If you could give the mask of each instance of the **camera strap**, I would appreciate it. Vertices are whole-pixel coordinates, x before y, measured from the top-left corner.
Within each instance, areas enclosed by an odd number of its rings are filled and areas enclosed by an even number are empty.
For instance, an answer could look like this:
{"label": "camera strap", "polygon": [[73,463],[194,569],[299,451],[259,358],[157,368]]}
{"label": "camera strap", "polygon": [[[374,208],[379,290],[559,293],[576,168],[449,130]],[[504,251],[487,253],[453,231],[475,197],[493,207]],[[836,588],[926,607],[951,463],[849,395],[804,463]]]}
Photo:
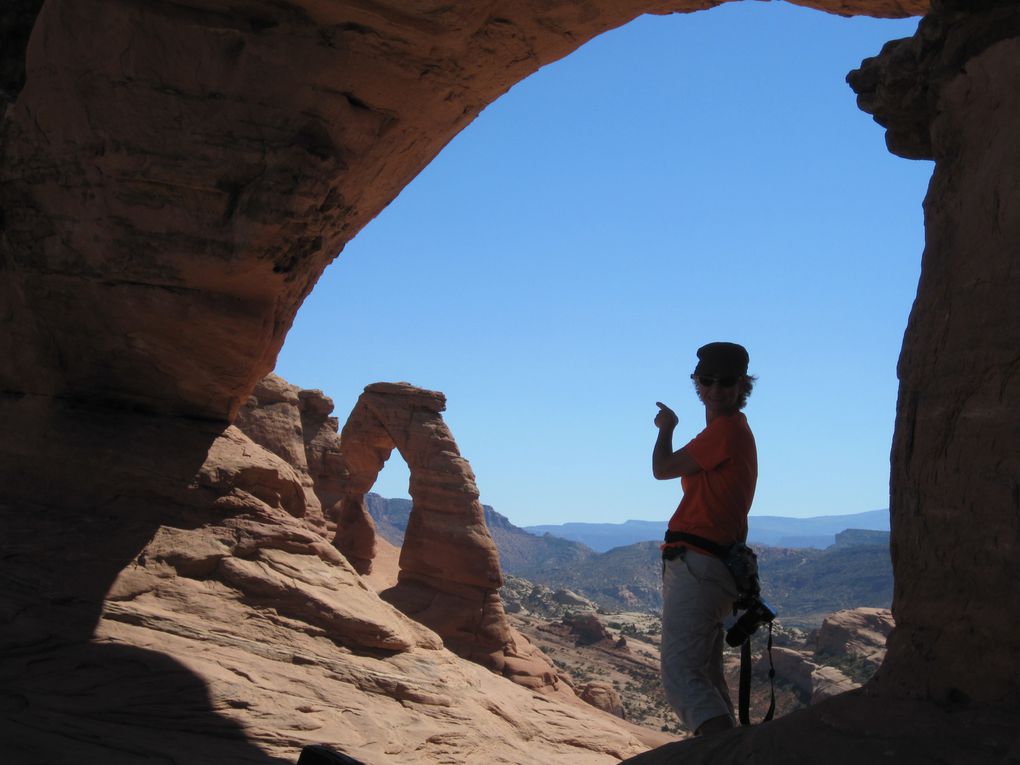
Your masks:
{"label": "camera strap", "polygon": [[[741,644],[741,659],[738,695],[738,710],[740,725],[745,726],[751,725],[749,712],[750,702],[751,667],[751,642],[748,638]],[[767,650],[769,658],[770,705],[762,721],[763,723],[773,720],[776,705],[775,692],[775,672],[772,653],[773,640],[772,625],[771,620],[768,624],[769,634],[767,641]]]}

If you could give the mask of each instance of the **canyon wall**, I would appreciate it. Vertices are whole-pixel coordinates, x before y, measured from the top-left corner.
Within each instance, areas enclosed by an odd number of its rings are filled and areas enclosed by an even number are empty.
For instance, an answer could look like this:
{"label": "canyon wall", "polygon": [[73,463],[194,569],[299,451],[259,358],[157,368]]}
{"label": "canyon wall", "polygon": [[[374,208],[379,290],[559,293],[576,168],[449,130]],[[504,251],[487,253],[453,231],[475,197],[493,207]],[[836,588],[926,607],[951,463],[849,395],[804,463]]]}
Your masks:
{"label": "canyon wall", "polygon": [[1016,596],[1020,544],[1020,329],[1018,253],[1020,249],[1020,98],[1020,4],[946,2],[921,24],[915,37],[891,45],[849,77],[862,107],[888,128],[890,150],[903,155],[934,158],[936,166],[925,202],[926,242],[917,297],[908,323],[898,369],[900,386],[892,460],[892,549],[895,577],[894,613],[898,626],[877,685],[883,691],[963,700],[1017,700],[1020,688],[1015,665],[1020,639],[1004,604]]}
{"label": "canyon wall", "polygon": [[[297,309],[327,264],[483,107],[531,72],[642,12],[697,11],[720,4],[711,0],[372,4],[339,2],[18,0],[0,11],[9,44],[0,53],[4,113],[0,125],[0,316],[0,519],[5,530],[0,563],[2,743],[15,762],[137,761],[137,751],[195,753],[196,760],[284,761],[303,740],[353,738],[364,753],[407,761],[471,756],[471,730],[500,730],[497,748],[509,762],[575,757],[578,741],[558,723],[531,723],[524,696],[501,705],[471,668],[443,670],[451,688],[428,685],[425,657],[444,655],[436,635],[363,589],[351,565],[315,530],[323,521],[299,472],[228,425],[273,363]],[[1016,308],[1020,231],[1020,3],[999,0],[821,0],[797,3],[835,12],[895,15],[932,11],[912,41],[893,43],[850,78],[863,106],[888,128],[888,148],[907,157],[933,157],[937,165],[925,204],[926,242],[920,285],[901,354],[891,500],[896,623],[886,663],[869,687],[763,729],[690,744],[722,761],[779,751],[772,737],[851,754],[867,738],[906,758],[955,752],[983,761],[1003,757],[1016,733],[1018,635],[1011,615],[1020,565],[1020,409],[1020,315]],[[346,721],[386,719],[368,705],[330,712],[353,689],[388,692],[395,724],[362,727]],[[593,762],[632,754],[638,745],[627,734],[588,732]],[[443,732],[415,737],[415,724],[441,709],[452,710]],[[205,663],[199,633],[230,659]],[[288,695],[318,674],[339,685]],[[191,713],[189,733],[167,731],[168,719]],[[252,670],[268,651],[274,663]]]}

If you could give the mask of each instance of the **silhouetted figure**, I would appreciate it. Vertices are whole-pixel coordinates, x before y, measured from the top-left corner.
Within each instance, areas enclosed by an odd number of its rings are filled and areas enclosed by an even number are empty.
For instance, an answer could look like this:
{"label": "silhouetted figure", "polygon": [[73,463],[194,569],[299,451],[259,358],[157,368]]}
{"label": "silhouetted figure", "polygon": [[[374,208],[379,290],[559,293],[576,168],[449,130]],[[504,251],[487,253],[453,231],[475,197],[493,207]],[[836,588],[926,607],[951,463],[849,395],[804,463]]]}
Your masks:
{"label": "silhouetted figure", "polygon": [[713,342],[698,349],[698,362],[691,377],[706,414],[706,427],[681,449],[673,451],[673,433],[679,421],[676,413],[660,401],[654,422],[659,431],[652,458],[653,477],[662,480],[680,477],[684,497],[669,522],[663,552],[662,680],[666,696],[682,722],[697,735],[728,729],[735,725],[733,706],[723,672],[723,622],[738,597],[733,577],[721,559],[693,543],[677,539],[677,533],[693,535],[723,546],[746,540],[748,515],[758,478],[755,440],[742,411],[755,380],[747,374],[749,359],[746,349],[734,343]]}

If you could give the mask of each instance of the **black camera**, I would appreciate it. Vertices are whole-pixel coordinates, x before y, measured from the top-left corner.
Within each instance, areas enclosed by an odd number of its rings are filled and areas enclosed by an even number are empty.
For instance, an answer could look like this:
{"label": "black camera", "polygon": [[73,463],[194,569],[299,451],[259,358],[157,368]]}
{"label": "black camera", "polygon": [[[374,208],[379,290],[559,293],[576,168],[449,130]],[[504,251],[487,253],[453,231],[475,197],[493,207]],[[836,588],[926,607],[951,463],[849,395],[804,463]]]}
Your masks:
{"label": "black camera", "polygon": [[772,622],[778,613],[765,601],[759,597],[752,600],[746,610],[734,624],[727,630],[725,638],[728,645],[735,647],[742,645],[761,625]]}

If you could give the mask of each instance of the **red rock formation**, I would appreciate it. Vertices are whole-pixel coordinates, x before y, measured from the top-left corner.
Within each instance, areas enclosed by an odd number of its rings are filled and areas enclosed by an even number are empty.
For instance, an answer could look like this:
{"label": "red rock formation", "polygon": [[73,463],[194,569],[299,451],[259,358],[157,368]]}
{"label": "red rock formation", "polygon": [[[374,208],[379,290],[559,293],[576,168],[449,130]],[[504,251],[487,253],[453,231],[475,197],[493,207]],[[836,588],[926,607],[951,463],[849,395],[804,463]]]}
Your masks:
{"label": "red rock formation", "polygon": [[1016,265],[1020,228],[1017,176],[1020,163],[1020,61],[1020,8],[1014,3],[973,4],[944,1],[913,38],[888,47],[850,78],[862,106],[888,127],[889,148],[908,156],[930,156],[937,162],[926,201],[926,242],[921,279],[899,362],[900,391],[892,456],[892,550],[895,578],[893,612],[896,624],[876,686],[886,693],[997,702],[1020,695],[1020,674],[1013,669],[1020,651],[1020,633],[1006,603],[1015,600],[1020,532],[1020,463],[1017,458],[1020,388],[1017,361],[1020,313],[1015,309],[1020,280]]}
{"label": "red rock formation", "polygon": [[[394,448],[408,464],[413,505],[400,555],[398,584],[384,593],[383,597],[442,636],[445,644],[457,653],[514,676],[526,675],[498,594],[502,581],[497,550],[485,524],[484,515],[471,466],[460,454],[453,437],[441,416],[446,401],[442,393],[419,389],[405,383],[376,383],[365,388],[341,433],[342,450],[347,476],[335,546],[362,570],[370,571],[374,540],[364,498]],[[556,672],[547,664],[539,677],[556,685]],[[507,670],[508,657],[517,663]]]}
{"label": "red rock formation", "polygon": [[[601,716],[547,697],[536,706],[533,693],[444,651],[439,636],[382,601],[317,529],[308,527],[303,480],[287,463],[231,426],[215,437],[197,465],[168,459],[160,468],[165,477],[193,476],[170,499],[152,487],[152,466],[168,442],[187,455],[208,442],[208,434],[188,421],[169,431],[161,420],[141,431],[113,418],[84,412],[77,438],[50,444],[65,457],[70,447],[88,469],[110,469],[125,495],[119,502],[59,513],[41,486],[38,495],[47,501],[24,506],[35,514],[5,516],[4,559],[17,572],[0,591],[4,628],[0,633],[0,685],[6,705],[0,731],[3,763],[41,765],[70,761],[126,764],[145,759],[202,763],[244,761],[267,764],[295,761],[302,744],[334,742],[366,762],[425,763],[491,755],[523,765],[538,761],[605,762],[643,749],[629,731],[611,728]],[[117,465],[107,454],[134,454],[138,461]],[[113,436],[131,441],[111,444],[102,438],[104,424]],[[39,555],[39,532],[44,533],[48,554]],[[158,521],[151,516],[150,504],[162,503]]]}
{"label": "red rock formation", "polygon": [[771,650],[771,658],[763,652],[754,665],[760,676],[766,674],[770,664],[774,664],[777,678],[791,684],[813,704],[835,695],[860,687],[859,683],[848,677],[840,669],[817,662],[829,662],[834,658],[866,662],[876,669],[881,664],[886,652],[886,640],[894,626],[891,613],[888,609],[874,608],[859,608],[840,611],[830,615],[824,619],[816,637],[815,652],[821,656],[813,656],[811,652],[776,646]]}
{"label": "red rock formation", "polygon": [[[123,570],[150,567],[154,598],[172,559],[199,575],[220,559],[217,545],[199,556],[141,554],[167,528],[250,540],[256,530],[339,572],[306,537],[304,489],[225,428],[274,359],[297,308],[329,260],[480,110],[521,78],[642,12],[694,11],[719,4],[713,0],[459,3],[434,5],[236,2],[138,3],[119,0],[15,0],[0,11],[13,32],[0,54],[5,109],[0,124],[0,268],[0,393],[0,515],[4,536],[0,678],[19,737],[4,747],[18,761],[34,761],[30,755],[70,721],[92,760],[115,761],[93,742],[124,733],[124,720],[159,720],[134,703],[105,718],[95,708],[108,679],[149,676],[161,658],[149,645],[192,663],[171,673],[194,701],[204,698],[197,677],[213,678],[218,716],[236,714],[254,695],[223,689],[254,686],[243,660],[203,674],[185,639],[144,632],[143,598],[123,602],[115,625],[103,603]],[[810,762],[823,747],[829,760],[1002,760],[1015,732],[1020,642],[1010,607],[1019,580],[1020,498],[1016,447],[1020,322],[1016,309],[1020,220],[1016,180],[1020,159],[1020,39],[1016,2],[941,0],[913,40],[889,47],[852,79],[863,106],[889,127],[889,146],[904,155],[934,157],[936,168],[926,202],[926,245],[918,294],[904,340],[891,481],[896,626],[878,679],[868,687],[758,729],[685,743],[684,761],[745,761],[771,751]],[[289,583],[278,545],[237,554],[211,580],[167,577],[194,595],[225,588],[249,600],[233,616],[270,615]],[[892,14],[928,10],[924,0],[819,0],[802,3],[836,12]],[[343,620],[305,612],[276,618],[262,645],[277,645]],[[126,750],[145,751],[163,738],[157,726],[139,724]],[[445,703],[443,693],[401,691],[404,703]],[[259,757],[235,727],[234,759]],[[227,447],[241,450],[234,467],[206,462]],[[369,673],[363,684],[396,687],[401,681]],[[94,661],[116,642],[120,664]]]}
{"label": "red rock formation", "polygon": [[333,409],[333,402],[320,391],[301,389],[273,373],[259,381],[234,423],[255,442],[283,459],[295,470],[302,483],[308,510],[306,520],[321,530],[336,523],[337,507],[346,475],[342,458],[336,417],[329,416]]}
{"label": "red rock formation", "polygon": [[773,648],[771,659],[763,653],[754,664],[759,676],[765,676],[770,667],[774,667],[777,679],[789,683],[813,704],[830,697],[860,687],[859,683],[855,682],[836,667],[816,664],[809,653],[777,646]]}
{"label": "red rock formation", "polygon": [[245,405],[241,408],[234,424],[256,443],[280,457],[296,472],[301,482],[305,498],[306,513],[311,522],[324,526],[321,503],[308,467],[300,409],[299,388],[288,383],[280,377],[271,374],[259,381]]}
{"label": "red rock formation", "polygon": [[326,519],[335,523],[338,510],[336,506],[342,496],[346,475],[342,458],[337,418],[330,415],[334,408],[333,401],[319,390],[302,390],[298,391],[301,427],[309,473],[312,479],[315,492],[320,501]]}
{"label": "red rock formation", "polygon": [[890,610],[878,608],[859,608],[837,612],[825,618],[818,632],[816,648],[818,652],[833,656],[856,657],[867,661],[877,667],[885,657],[887,640],[895,625]]}
{"label": "red rock formation", "polygon": [[571,633],[576,636],[576,645],[592,645],[600,643],[610,644],[614,642],[612,636],[595,614],[571,614],[564,617],[563,621],[564,625],[568,626]]}
{"label": "red rock formation", "polygon": [[579,695],[582,700],[591,705],[617,717],[624,718],[625,714],[622,702],[619,694],[611,684],[594,682],[584,686]]}

